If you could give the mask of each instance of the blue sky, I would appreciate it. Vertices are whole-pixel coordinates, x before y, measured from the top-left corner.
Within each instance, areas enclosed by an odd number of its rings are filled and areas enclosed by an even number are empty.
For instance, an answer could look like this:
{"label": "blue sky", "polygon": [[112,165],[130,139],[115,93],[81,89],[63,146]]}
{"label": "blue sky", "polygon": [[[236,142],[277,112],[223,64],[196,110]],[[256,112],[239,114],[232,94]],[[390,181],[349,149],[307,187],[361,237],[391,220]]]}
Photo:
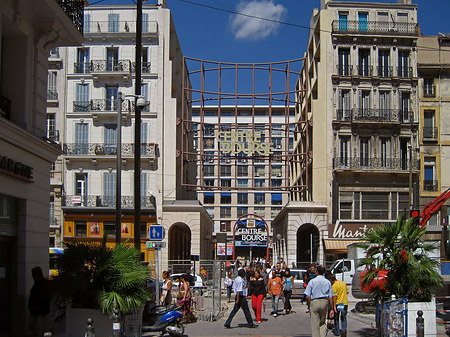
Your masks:
{"label": "blue sky", "polygon": [[[313,8],[320,7],[320,0],[187,0],[168,0],[168,6],[171,10],[183,53],[186,56],[217,61],[240,62],[258,62],[281,61],[302,57],[305,49],[309,30],[298,26],[308,26]],[[450,10],[450,0],[413,0],[418,6],[419,24],[424,35],[436,35],[440,32],[450,32],[449,14]],[[297,26],[278,24],[236,15],[225,11],[241,12],[261,17],[268,17],[274,20],[293,24]],[[113,4],[134,4],[133,0],[105,0],[98,3],[102,5]],[[226,11],[198,6],[193,3],[219,8]],[[387,1],[380,0],[376,2],[398,2],[395,0]],[[158,0],[150,0],[151,4]]]}

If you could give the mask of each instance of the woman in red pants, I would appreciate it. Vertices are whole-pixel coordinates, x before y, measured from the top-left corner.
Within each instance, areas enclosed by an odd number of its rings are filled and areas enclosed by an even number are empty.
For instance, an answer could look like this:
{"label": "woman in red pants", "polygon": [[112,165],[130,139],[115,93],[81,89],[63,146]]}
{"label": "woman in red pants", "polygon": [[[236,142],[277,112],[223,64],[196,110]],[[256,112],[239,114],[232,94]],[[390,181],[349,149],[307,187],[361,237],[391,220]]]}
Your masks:
{"label": "woman in red pants", "polygon": [[252,307],[254,311],[256,318],[257,324],[261,323],[261,319],[262,303],[266,295],[266,290],[265,286],[264,279],[261,275],[261,271],[257,269],[254,274],[250,279],[249,286],[249,293],[252,297]]}

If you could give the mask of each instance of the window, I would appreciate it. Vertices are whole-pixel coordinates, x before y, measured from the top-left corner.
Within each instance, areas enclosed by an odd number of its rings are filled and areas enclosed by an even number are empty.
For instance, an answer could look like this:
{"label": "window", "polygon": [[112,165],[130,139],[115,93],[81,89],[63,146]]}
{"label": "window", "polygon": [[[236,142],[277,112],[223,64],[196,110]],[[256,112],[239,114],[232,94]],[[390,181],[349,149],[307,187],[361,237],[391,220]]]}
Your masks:
{"label": "window", "polygon": [[371,108],[370,110],[371,105],[370,92],[369,90],[359,90],[359,116],[357,117],[370,117],[371,115]]}
{"label": "window", "polygon": [[352,116],[351,115],[351,94],[350,90],[339,89],[338,94],[338,107],[337,116],[338,120],[346,121],[350,121]]}
{"label": "window", "polygon": [[281,187],[282,185],[282,180],[280,179],[271,179],[271,183],[272,187]]}
{"label": "window", "polygon": [[424,117],[423,138],[426,139],[436,139],[437,137],[437,128],[435,128],[435,111],[433,110],[425,110],[424,113]]}
{"label": "window", "polygon": [[254,207],[254,213],[259,216],[264,217],[265,217],[265,207]]}
{"label": "window", "polygon": [[90,14],[84,14],[83,27],[83,33],[89,33],[91,30]]}
{"label": "window", "polygon": [[215,203],[214,194],[215,193],[204,193],[204,204],[213,204]]}
{"label": "window", "polygon": [[369,167],[369,138],[361,138],[360,141],[360,166],[363,167]]}
{"label": "window", "polygon": [[231,179],[221,179],[221,186],[224,187],[231,187]]}
{"label": "window", "polygon": [[248,194],[246,193],[238,193],[237,196],[237,203],[240,204],[248,204]]}
{"label": "window", "polygon": [[214,138],[207,138],[203,139],[203,144],[205,149],[214,149]]}
{"label": "window", "polygon": [[207,137],[214,137],[215,131],[215,126],[211,124],[205,124],[204,127],[204,136]]}
{"label": "window", "polygon": [[204,166],[203,167],[203,175],[206,176],[214,176],[214,166],[212,165],[206,165]]}
{"label": "window", "polygon": [[207,212],[212,219],[214,219],[214,207],[205,207],[206,212]]}
{"label": "window", "polygon": [[76,221],[75,224],[75,236],[80,237],[86,237],[87,235],[87,222],[85,221]]}
{"label": "window", "polygon": [[231,176],[231,166],[220,166],[220,172],[221,176]]}
{"label": "window", "polygon": [[340,153],[339,160],[339,165],[341,166],[348,167],[350,164],[350,136],[340,136],[339,140],[339,144],[340,148],[339,149]]}
{"label": "window", "polygon": [[275,218],[278,215],[282,208],[280,207],[271,207],[271,218]]}
{"label": "window", "polygon": [[105,206],[110,207],[115,206],[116,180],[116,172],[104,172],[103,175],[104,185],[103,202],[103,206]]}
{"label": "window", "polygon": [[361,197],[362,217],[364,219],[389,219],[389,194],[387,193],[363,192],[365,193],[361,193]]}
{"label": "window", "polygon": [[248,180],[246,179],[238,179],[237,181],[238,187],[248,187]]}
{"label": "window", "polygon": [[359,31],[361,31],[366,32],[368,29],[368,13],[366,12],[359,12],[358,15],[358,27]]}
{"label": "window", "polygon": [[86,123],[76,123],[75,126],[75,154],[80,155],[88,154],[89,149],[88,136],[88,124]]}
{"label": "window", "polygon": [[227,232],[231,231],[231,221],[221,221],[220,226],[220,231],[223,232]]}
{"label": "window", "polygon": [[398,76],[404,78],[408,77],[412,77],[412,68],[410,68],[409,63],[410,65],[409,58],[409,51],[403,51],[399,50],[398,53]]}
{"label": "window", "polygon": [[215,180],[213,179],[204,179],[204,183],[205,187],[214,187],[214,184]]}
{"label": "window", "polygon": [[348,29],[348,14],[346,13],[339,13],[339,31],[347,31]]}
{"label": "window", "polygon": [[55,71],[49,71],[48,74],[47,93],[47,100],[57,100],[58,98],[57,85],[57,72]]}
{"label": "window", "polygon": [[410,93],[408,92],[403,91],[399,91],[399,100],[400,116],[401,122],[410,122],[411,120],[411,106]]}
{"label": "window", "polygon": [[107,52],[106,54],[107,58],[106,67],[106,71],[120,71],[118,59],[118,48],[107,48]]}
{"label": "window", "polygon": [[389,121],[390,116],[391,102],[391,98],[390,100],[391,95],[390,91],[379,91],[379,108],[380,118],[382,118],[382,120]]}
{"label": "window", "polygon": [[117,139],[117,124],[105,124],[104,127],[104,153],[107,155],[116,155]]}
{"label": "window", "polygon": [[81,196],[81,201],[80,205],[85,206],[87,205],[87,196],[88,186],[87,181],[88,183],[88,178],[87,173],[76,173],[75,178],[75,195],[77,196]]}
{"label": "window", "polygon": [[221,198],[220,200],[221,204],[231,204],[231,193],[222,193],[220,194]]}
{"label": "window", "polygon": [[272,142],[274,150],[275,149],[281,149],[282,147],[282,138],[272,138]]}
{"label": "window", "polygon": [[338,53],[338,74],[340,75],[347,76],[351,75],[350,56],[350,49],[346,48],[339,48]]}
{"label": "window", "polygon": [[239,177],[248,176],[248,166],[237,166],[237,176]]}
{"label": "window", "polygon": [[142,32],[144,33],[149,32],[149,24],[148,13],[142,13]]}
{"label": "window", "polygon": [[428,157],[424,159],[424,175],[423,190],[426,191],[437,191],[436,170],[436,159],[431,157]]}
{"label": "window", "polygon": [[103,235],[105,235],[108,237],[115,237],[115,222],[106,222],[106,220],[103,224]]}
{"label": "window", "polygon": [[46,128],[47,132],[46,137],[51,140],[56,141],[60,140],[58,138],[56,127],[56,125],[55,114],[47,114],[46,117]]}
{"label": "window", "polygon": [[390,162],[391,158],[391,142],[390,138],[389,138],[384,137],[380,138],[380,166],[383,168],[392,168],[392,166]]}
{"label": "window", "polygon": [[353,196],[353,192],[340,192],[339,197],[339,218],[342,219],[352,219],[352,214]]}
{"label": "window", "polygon": [[273,151],[272,160],[272,162],[282,162],[282,153],[279,151]]}
{"label": "window", "polygon": [[263,179],[255,179],[254,182],[255,188],[260,188],[265,187],[265,180]]}
{"label": "window", "polygon": [[237,207],[237,216],[240,217],[244,215],[248,214],[248,207]]}
{"label": "window", "polygon": [[272,166],[271,169],[271,174],[272,176],[281,177],[282,175],[282,166],[278,166],[278,165],[276,166]]}
{"label": "window", "polygon": [[273,193],[271,196],[271,201],[272,205],[282,205],[282,194],[280,193]]}
{"label": "window", "polygon": [[141,85],[141,95],[143,96],[146,103],[146,106],[142,108],[141,107],[141,111],[145,112],[149,112],[150,107],[149,100],[150,102],[149,96],[149,92],[148,87],[149,87],[148,83],[144,83],[142,84]]}
{"label": "window", "polygon": [[386,49],[379,49],[378,66],[378,75],[381,77],[391,77],[392,75],[392,69],[390,65],[390,50]]}
{"label": "window", "polygon": [[265,166],[255,166],[255,177],[264,177],[265,175]]}
{"label": "window", "polygon": [[90,73],[90,57],[89,48],[78,48],[77,51],[77,62],[75,63],[74,72],[77,73]]}
{"label": "window", "polygon": [[223,218],[230,218],[231,216],[231,207],[220,207],[220,217]]}
{"label": "window", "polygon": [[254,203],[257,204],[265,204],[265,194],[263,193],[255,193],[254,196]]}
{"label": "window", "polygon": [[89,91],[89,84],[82,84],[78,83],[77,85],[76,83],[76,101],[74,101],[73,111],[76,112],[87,112],[90,110]]}
{"label": "window", "polygon": [[148,123],[141,123],[141,155],[147,155],[149,150],[148,143]]}
{"label": "window", "polygon": [[147,193],[148,187],[147,189],[148,183],[148,179],[147,181],[148,176],[147,173],[141,173],[140,178],[140,183],[141,203],[141,207],[145,207],[146,208],[150,207],[150,206],[152,202],[151,200],[155,198],[153,197],[147,197]]}
{"label": "window", "polygon": [[424,78],[423,81],[424,81],[423,92],[423,96],[426,97],[435,97],[435,92],[434,79],[432,78]]}
{"label": "window", "polygon": [[119,14],[108,14],[108,32],[118,32],[119,30]]}

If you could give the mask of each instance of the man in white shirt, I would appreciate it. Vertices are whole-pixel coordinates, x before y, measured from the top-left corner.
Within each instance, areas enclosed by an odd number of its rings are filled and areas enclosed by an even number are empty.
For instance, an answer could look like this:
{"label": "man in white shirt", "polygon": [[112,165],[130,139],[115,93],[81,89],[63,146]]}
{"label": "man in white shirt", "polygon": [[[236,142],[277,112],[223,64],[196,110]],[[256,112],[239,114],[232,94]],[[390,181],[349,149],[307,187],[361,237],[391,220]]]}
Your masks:
{"label": "man in white shirt", "polygon": [[249,310],[247,298],[247,283],[245,277],[245,271],[246,270],[242,269],[238,271],[238,275],[234,281],[233,286],[233,290],[236,297],[234,306],[229,316],[224,325],[226,328],[230,328],[232,320],[239,309],[242,308],[248,324],[248,328],[254,328],[258,326],[253,323],[251,314]]}

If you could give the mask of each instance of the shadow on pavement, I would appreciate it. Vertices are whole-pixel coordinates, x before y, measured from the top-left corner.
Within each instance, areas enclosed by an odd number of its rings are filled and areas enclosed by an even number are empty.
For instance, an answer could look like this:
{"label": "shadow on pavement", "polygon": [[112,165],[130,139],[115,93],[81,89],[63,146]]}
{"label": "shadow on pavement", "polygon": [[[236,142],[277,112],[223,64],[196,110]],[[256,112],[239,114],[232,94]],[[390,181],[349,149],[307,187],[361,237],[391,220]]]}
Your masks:
{"label": "shadow on pavement", "polygon": [[373,328],[365,328],[363,329],[357,330],[353,330],[351,334],[351,336],[356,336],[373,337],[377,337],[380,335],[378,330]]}

